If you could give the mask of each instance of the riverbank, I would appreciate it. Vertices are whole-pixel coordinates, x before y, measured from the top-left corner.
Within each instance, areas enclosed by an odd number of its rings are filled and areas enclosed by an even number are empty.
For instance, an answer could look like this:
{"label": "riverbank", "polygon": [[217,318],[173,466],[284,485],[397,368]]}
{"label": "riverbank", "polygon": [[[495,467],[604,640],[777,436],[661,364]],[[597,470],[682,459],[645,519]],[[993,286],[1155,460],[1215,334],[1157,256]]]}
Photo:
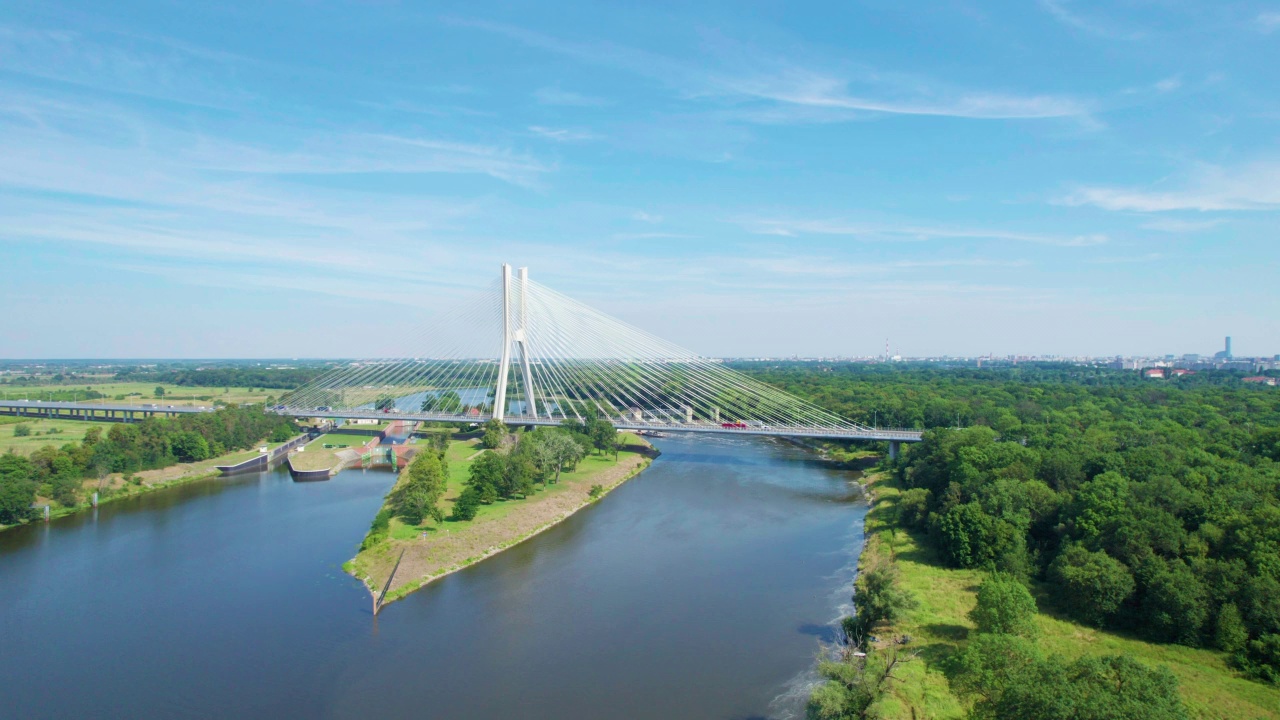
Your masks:
{"label": "riverbank", "polygon": [[[573,472],[563,472],[558,483],[542,487],[531,497],[520,500],[502,500],[483,507],[474,520],[461,522],[425,523],[425,529],[405,526],[395,519],[387,538],[362,550],[344,566],[345,570],[363,581],[373,595],[379,594],[393,570],[400,563],[384,602],[397,600],[433,581],[471,565],[517,544],[561,522],[648,467],[656,453],[650,443],[627,432],[621,436],[625,443],[616,460],[611,455],[591,455],[583,459]],[[478,438],[452,441],[448,451],[449,477],[442,507],[447,514],[464,487],[471,461],[482,451]],[[591,489],[597,485],[601,488],[593,494]]]}
{"label": "riverbank", "polygon": [[[964,717],[968,706],[952,691],[946,672],[949,659],[963,646],[974,626],[967,616],[976,603],[976,591],[983,577],[982,571],[946,568],[920,535],[898,527],[896,505],[900,492],[888,474],[880,473],[868,477],[872,507],[866,518],[867,541],[858,565],[862,568],[892,559],[899,569],[901,586],[914,594],[920,605],[883,636],[909,635],[912,639],[907,648],[919,654],[915,659],[899,666],[889,692],[879,706],[884,718],[895,720],[922,717],[940,719]],[[1181,696],[1193,719],[1280,719],[1280,689],[1243,679],[1228,668],[1222,652],[1182,646],[1155,644],[1071,622],[1046,610],[1050,602],[1043,588],[1034,588],[1040,610],[1036,620],[1039,631],[1037,642],[1044,650],[1072,660],[1085,655],[1125,654],[1151,666],[1164,665],[1179,679]]]}
{"label": "riverbank", "polygon": [[[50,520],[76,514],[94,508],[91,498],[94,492],[99,492],[98,506],[201,480],[223,476],[219,466],[233,465],[261,454],[256,450],[237,451],[194,463],[180,463],[163,468],[148,470],[130,474],[112,473],[100,480],[87,479],[82,482],[80,493],[86,500],[71,506],[62,506],[50,498],[36,496],[35,506],[50,505]],[[273,449],[283,444],[264,441],[259,444]],[[0,525],[0,531],[16,527],[24,523],[12,525]],[[44,517],[40,514],[27,523],[41,522]]]}

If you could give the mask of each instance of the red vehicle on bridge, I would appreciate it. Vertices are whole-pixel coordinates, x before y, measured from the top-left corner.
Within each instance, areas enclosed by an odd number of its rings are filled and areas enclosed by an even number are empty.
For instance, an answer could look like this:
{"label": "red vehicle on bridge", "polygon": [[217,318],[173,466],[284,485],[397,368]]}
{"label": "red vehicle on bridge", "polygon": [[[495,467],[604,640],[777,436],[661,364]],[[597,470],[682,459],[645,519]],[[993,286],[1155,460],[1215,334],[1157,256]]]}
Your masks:
{"label": "red vehicle on bridge", "polygon": [[722,428],[731,429],[744,429],[748,428],[748,424],[741,422],[726,422],[721,424]]}

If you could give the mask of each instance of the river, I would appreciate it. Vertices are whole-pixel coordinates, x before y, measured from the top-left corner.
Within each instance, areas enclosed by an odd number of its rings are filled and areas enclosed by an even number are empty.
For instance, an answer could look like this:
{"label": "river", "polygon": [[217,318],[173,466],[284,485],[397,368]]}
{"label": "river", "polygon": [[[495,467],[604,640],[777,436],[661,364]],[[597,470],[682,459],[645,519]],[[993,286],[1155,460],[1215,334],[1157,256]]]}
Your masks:
{"label": "river", "polygon": [[352,554],[394,478],[389,472],[346,470],[327,482],[293,483],[284,470],[193,484],[103,506],[98,511],[0,533],[0,701],[6,717],[105,717],[516,718],[725,718],[798,717],[820,639],[831,639],[835,619],[846,610],[865,510],[852,487],[853,473],[828,468],[800,449],[768,439],[674,436],[654,440],[663,453],[648,470],[554,528],[497,556],[442,579],[371,616],[367,591],[339,568]]}

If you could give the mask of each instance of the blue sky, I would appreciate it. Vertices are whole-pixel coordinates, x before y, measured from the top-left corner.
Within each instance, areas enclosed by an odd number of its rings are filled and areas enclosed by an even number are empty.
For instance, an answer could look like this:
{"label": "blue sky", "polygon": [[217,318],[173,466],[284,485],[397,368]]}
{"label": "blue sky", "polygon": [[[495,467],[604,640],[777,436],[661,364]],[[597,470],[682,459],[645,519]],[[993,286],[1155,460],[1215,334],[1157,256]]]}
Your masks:
{"label": "blue sky", "polygon": [[1077,1],[979,2],[468,3],[320,2],[191,3],[7,1],[0,12],[0,357],[217,357],[417,354],[397,341],[414,325],[492,281],[501,261],[530,266],[533,278],[652,332],[707,355],[879,354],[887,337],[902,354],[1212,352],[1231,333],[1237,355],[1280,353],[1280,82],[1280,2]]}

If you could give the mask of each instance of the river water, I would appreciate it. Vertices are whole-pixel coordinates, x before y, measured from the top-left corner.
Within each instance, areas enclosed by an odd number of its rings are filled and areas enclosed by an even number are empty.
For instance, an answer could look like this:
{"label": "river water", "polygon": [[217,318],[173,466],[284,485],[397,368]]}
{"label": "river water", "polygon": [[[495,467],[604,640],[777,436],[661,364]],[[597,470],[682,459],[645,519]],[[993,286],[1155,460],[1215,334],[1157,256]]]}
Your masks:
{"label": "river water", "polygon": [[352,555],[394,477],[386,472],[347,470],[326,483],[293,483],[284,471],[198,483],[104,506],[96,512],[0,533],[0,714],[9,717],[457,718],[471,720],[525,718],[779,718],[799,716],[820,640],[832,638],[835,619],[846,609],[865,511],[852,486],[853,473],[829,469],[795,447],[765,439],[675,436],[654,441],[663,453],[650,468],[597,503],[526,543],[434,583],[372,617],[367,592],[339,566]]}

